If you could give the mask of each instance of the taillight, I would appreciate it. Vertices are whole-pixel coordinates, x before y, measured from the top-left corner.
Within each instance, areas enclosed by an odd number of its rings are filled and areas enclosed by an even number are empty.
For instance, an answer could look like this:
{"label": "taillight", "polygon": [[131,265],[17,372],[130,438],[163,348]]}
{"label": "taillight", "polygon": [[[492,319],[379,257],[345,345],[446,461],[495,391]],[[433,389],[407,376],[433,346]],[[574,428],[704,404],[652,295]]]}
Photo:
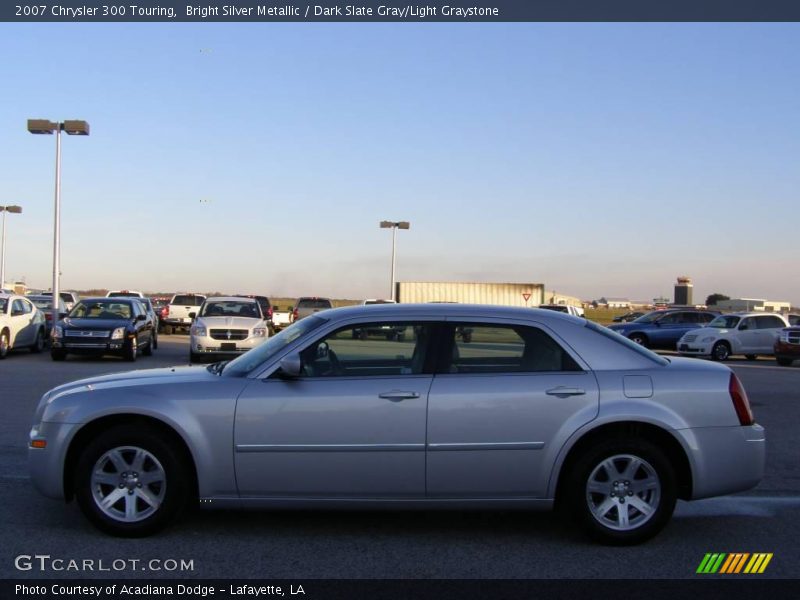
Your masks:
{"label": "taillight", "polygon": [[168,305],[163,308],[162,313],[164,317],[168,317],[169,315],[169,307]]}
{"label": "taillight", "polygon": [[49,313],[45,313],[45,319],[48,321],[52,320],[52,314],[48,312]]}
{"label": "taillight", "polygon": [[754,424],[754,418],[747,395],[738,377],[733,373],[731,373],[729,385],[729,391],[738,418],[742,426],[748,426]]}
{"label": "taillight", "polygon": [[270,306],[267,311],[268,318],[272,319],[273,315],[273,308],[274,307]]}
{"label": "taillight", "polygon": [[296,307],[293,311],[293,318],[296,319],[298,318],[298,310]]}

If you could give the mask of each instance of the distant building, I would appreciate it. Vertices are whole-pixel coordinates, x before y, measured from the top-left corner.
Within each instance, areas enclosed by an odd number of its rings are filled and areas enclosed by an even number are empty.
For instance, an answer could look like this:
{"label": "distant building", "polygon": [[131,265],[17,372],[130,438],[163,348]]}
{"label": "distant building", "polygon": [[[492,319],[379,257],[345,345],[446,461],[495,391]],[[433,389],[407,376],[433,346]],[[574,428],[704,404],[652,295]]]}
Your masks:
{"label": "distant building", "polygon": [[629,299],[625,298],[610,298],[602,297],[598,302],[598,304],[603,305],[609,308],[623,308],[627,309],[631,307],[631,303]]}
{"label": "distant building", "polygon": [[773,301],[762,299],[740,298],[718,301],[714,308],[725,311],[733,311],[737,312],[744,311],[756,311],[786,313],[790,311],[791,307],[791,302]]}
{"label": "distant building", "polygon": [[674,288],[674,304],[676,305],[689,306],[693,304],[693,285],[690,277],[684,276],[677,277],[677,282]]}

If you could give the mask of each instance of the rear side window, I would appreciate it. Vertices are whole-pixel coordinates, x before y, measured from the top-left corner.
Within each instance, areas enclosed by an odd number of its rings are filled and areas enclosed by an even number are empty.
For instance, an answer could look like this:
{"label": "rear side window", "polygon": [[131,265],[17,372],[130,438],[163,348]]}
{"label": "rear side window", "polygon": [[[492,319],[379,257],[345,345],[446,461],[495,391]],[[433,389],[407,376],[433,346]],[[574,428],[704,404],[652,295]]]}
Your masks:
{"label": "rear side window", "polygon": [[778,317],[774,316],[765,316],[756,318],[758,329],[763,329],[782,328],[786,326],[782,320]]}
{"label": "rear side window", "polygon": [[200,306],[205,300],[205,296],[195,295],[176,295],[173,300],[171,304],[177,305],[196,306]]}
{"label": "rear side window", "polygon": [[472,324],[464,323],[450,328],[448,337],[453,341],[443,371],[451,373],[521,373],[575,371],[582,370],[572,357],[547,333],[541,329],[532,326]]}

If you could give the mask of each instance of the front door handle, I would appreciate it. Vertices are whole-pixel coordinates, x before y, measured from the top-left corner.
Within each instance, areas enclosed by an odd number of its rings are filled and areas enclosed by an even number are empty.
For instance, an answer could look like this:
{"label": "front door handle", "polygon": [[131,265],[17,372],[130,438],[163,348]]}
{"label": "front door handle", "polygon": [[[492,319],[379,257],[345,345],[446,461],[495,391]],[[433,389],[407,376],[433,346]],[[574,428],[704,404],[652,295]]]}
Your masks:
{"label": "front door handle", "polygon": [[551,389],[546,390],[546,394],[555,396],[563,398],[564,397],[579,395],[583,395],[586,393],[584,389],[571,387],[559,386]]}
{"label": "front door handle", "polygon": [[410,399],[419,398],[419,393],[415,392],[407,391],[399,391],[395,390],[378,394],[380,398],[389,400],[395,402],[401,401],[406,399]]}

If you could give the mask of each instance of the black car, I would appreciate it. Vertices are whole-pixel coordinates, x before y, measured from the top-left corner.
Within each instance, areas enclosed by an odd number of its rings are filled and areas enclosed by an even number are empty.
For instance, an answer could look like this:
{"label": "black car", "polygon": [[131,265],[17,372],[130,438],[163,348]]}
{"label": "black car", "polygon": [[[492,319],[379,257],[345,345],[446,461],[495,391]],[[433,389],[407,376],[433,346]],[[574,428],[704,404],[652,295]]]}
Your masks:
{"label": "black car", "polygon": [[158,332],[160,328],[160,323],[159,314],[157,311],[150,298],[139,298],[139,300],[142,304],[147,316],[153,327],[152,332],[153,339],[152,342],[152,349],[158,349]]}
{"label": "black car", "polygon": [[70,312],[67,316],[54,327],[51,339],[51,356],[53,360],[60,361],[65,359],[68,354],[118,355],[130,361],[135,361],[140,351],[143,355],[151,355],[154,347],[154,333],[153,322],[149,319],[140,298],[128,297],[100,297],[82,299]]}

